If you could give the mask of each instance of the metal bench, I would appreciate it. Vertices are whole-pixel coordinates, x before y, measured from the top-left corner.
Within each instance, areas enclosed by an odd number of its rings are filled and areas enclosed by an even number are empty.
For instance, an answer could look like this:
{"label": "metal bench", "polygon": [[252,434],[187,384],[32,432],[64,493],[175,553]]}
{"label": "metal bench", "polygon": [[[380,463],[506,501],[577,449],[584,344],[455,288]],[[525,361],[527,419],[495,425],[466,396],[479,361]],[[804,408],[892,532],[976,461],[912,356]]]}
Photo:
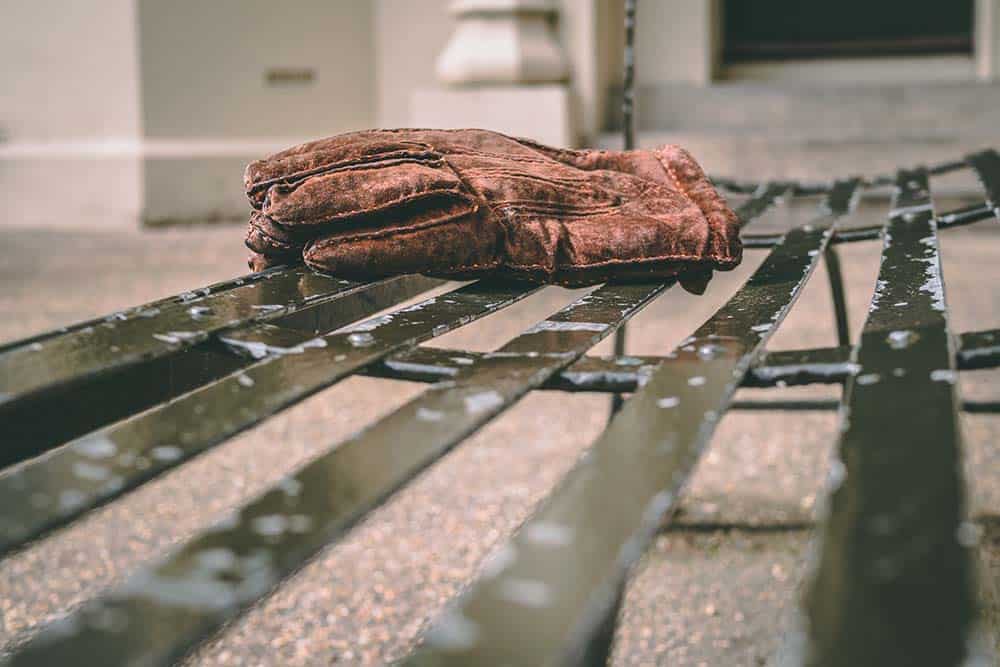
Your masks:
{"label": "metal bench", "polygon": [[[726,409],[841,409],[840,461],[833,462],[835,484],[807,605],[817,664],[956,664],[964,652],[975,606],[967,554],[959,539],[963,520],[958,409],[996,413],[1000,403],[959,402],[954,383],[958,370],[1000,366],[1000,330],[950,335],[940,267],[938,230],[995,219],[1000,195],[1000,153],[985,151],[945,165],[901,171],[892,179],[844,179],[827,186],[775,183],[722,186],[751,194],[738,213],[747,225],[770,207],[821,194],[821,203],[810,223],[781,233],[743,235],[748,248],[768,248],[767,258],[733,297],[676,349],[660,357],[588,357],[586,352],[668,288],[672,283],[604,285],[532,327],[491,354],[427,348],[415,345],[497,312],[540,289],[532,285],[476,282],[375,318],[364,318],[441,283],[413,275],[360,284],[313,273],[302,266],[271,269],[0,347],[0,457],[0,553],[9,553],[341,379],[357,374],[430,382],[427,391],[314,461],[126,582],[33,637],[8,658],[9,664],[64,665],[82,653],[102,656],[102,664],[161,664],[174,660],[257,600],[432,463],[529,392],[547,389],[631,394],[581,461],[428,634],[412,661],[418,664],[535,664],[554,659],[591,663],[606,660],[623,583],[633,565],[675,508],[685,481]],[[771,353],[764,348],[823,257],[832,280],[839,347]],[[883,258],[867,321],[857,344],[850,342],[835,246],[882,238]],[[947,213],[933,211],[928,176],[973,168],[984,186],[984,202]],[[841,401],[733,402],[739,386],[768,387],[818,382],[844,384]],[[884,226],[842,226],[863,190],[892,184],[891,214]]]}
{"label": "metal bench", "polygon": [[[962,507],[960,411],[1000,413],[1000,402],[961,401],[954,386],[958,370],[1000,367],[1000,329],[951,335],[940,263],[938,231],[1000,217],[1000,154],[987,150],[953,162],[867,180],[854,177],[825,184],[716,182],[723,190],[748,197],[737,212],[747,226],[769,209],[802,198],[821,200],[809,223],[783,232],[743,234],[745,247],[767,249],[767,257],[736,294],[676,349],[659,357],[624,356],[624,323],[673,283],[604,285],[538,323],[491,354],[416,346],[511,305],[541,288],[479,281],[373,318],[378,313],[442,283],[412,275],[362,284],[317,274],[301,266],[272,268],[0,347],[0,558],[333,384],[357,374],[431,383],[425,392],[325,453],[115,588],[37,633],[0,663],[14,665],[75,665],[81,656],[100,656],[101,664],[170,664],[245,610],[425,469],[524,396],[538,389],[613,393],[613,418],[582,459],[432,628],[408,664],[599,664],[609,657],[622,590],[631,568],[675,510],[686,479],[728,409],[840,410],[839,458],[831,464],[830,502],[807,598],[809,639],[790,633],[781,661],[822,665],[952,665],[966,657],[976,604]],[[821,260],[830,277],[839,345],[831,348],[771,352],[765,348]],[[882,239],[882,261],[868,317],[857,344],[850,337],[836,245]],[[929,176],[973,169],[984,189],[983,202],[943,213],[932,206]],[[810,383],[843,384],[840,401],[734,401],[735,390]],[[890,187],[892,212],[883,226],[844,226],[862,192]],[[634,2],[626,3],[625,145],[632,144]],[[616,357],[586,357],[588,350],[616,331]]]}

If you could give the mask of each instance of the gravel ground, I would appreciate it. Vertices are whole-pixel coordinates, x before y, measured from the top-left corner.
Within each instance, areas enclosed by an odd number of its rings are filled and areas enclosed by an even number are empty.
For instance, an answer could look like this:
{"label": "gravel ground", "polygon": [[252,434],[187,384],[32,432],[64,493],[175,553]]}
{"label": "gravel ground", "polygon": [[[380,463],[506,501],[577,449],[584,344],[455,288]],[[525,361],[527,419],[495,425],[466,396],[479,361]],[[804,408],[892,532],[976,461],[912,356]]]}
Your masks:
{"label": "gravel ground", "polygon": [[[404,655],[427,622],[474,576],[483,558],[510,534],[599,433],[607,417],[607,397],[536,392],[478,433],[375,512],[344,541],[324,551],[272,595],[190,657],[192,665],[282,665],[381,664]],[[675,528],[663,533],[638,568],[627,593],[614,659],[615,664],[760,665],[773,653],[794,610],[814,511],[835,434],[834,416],[820,413],[740,413],[727,416],[692,479]],[[122,580],[143,562],[167,550],[357,429],[422,391],[416,384],[355,378],[323,392],[0,563],[0,646],[11,645],[91,596]],[[0,229],[7,257],[0,265],[0,340],[8,340],[244,273],[241,231],[232,227],[121,233],[8,229]],[[945,269],[955,331],[995,326],[1000,320],[1000,291],[981,288],[996,279],[995,232],[970,229],[947,232]],[[723,302],[764,256],[757,250],[734,272],[718,275],[703,298],[672,290],[635,319],[629,330],[630,353],[663,354]],[[971,512],[988,528],[981,558],[995,585],[1000,569],[1000,477],[1000,420],[986,416],[965,417]],[[575,292],[551,288],[503,312],[436,340],[434,345],[492,349],[574,298]],[[815,276],[797,308],[776,335],[771,348],[810,347],[835,343],[825,274]],[[877,266],[876,243],[843,248],[853,331],[860,329]],[[964,374],[961,391],[970,398],[1000,396],[1000,374],[991,371]],[[782,390],[793,396],[836,397],[830,386]]]}

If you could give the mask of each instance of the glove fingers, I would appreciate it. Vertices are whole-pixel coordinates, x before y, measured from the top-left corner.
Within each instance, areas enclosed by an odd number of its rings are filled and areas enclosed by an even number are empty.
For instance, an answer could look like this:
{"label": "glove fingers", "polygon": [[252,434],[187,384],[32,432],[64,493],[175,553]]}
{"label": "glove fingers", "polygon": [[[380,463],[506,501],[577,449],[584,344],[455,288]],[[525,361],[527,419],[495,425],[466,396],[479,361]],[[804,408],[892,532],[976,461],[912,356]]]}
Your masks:
{"label": "glove fingers", "polygon": [[472,197],[466,192],[457,176],[447,167],[406,163],[372,168],[360,168],[333,172],[312,177],[295,186],[280,185],[272,187],[262,209],[264,213],[283,225],[293,228],[314,228],[334,223],[364,223],[377,225],[382,214],[395,208],[421,202],[462,201],[469,209],[475,205]]}
{"label": "glove fingers", "polygon": [[244,172],[244,185],[252,205],[259,210],[262,206],[268,189],[277,184],[292,185],[302,181],[311,176],[334,170],[401,160],[418,162],[439,161],[441,156],[435,153],[429,144],[416,140],[412,133],[375,130],[340,135],[298,145],[249,164]]}
{"label": "glove fingers", "polygon": [[423,220],[424,224],[408,225],[389,230],[383,229],[359,233],[339,232],[316,239],[308,244],[303,253],[304,261],[312,268],[335,275],[362,279],[399,274],[420,273],[450,277],[472,275],[497,268],[500,263],[498,252],[500,234],[498,228],[482,210],[476,209],[470,212],[457,211],[443,221]]}

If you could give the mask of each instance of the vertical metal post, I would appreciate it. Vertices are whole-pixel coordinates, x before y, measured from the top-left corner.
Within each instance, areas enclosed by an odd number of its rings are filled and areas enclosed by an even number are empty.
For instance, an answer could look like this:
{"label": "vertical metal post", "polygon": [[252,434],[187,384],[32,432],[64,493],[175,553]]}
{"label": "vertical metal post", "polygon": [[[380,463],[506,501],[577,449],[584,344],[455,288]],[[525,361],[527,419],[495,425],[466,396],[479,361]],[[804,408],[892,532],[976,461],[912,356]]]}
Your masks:
{"label": "vertical metal post", "polygon": [[838,336],[838,345],[847,347],[851,343],[850,338],[846,304],[846,296],[844,288],[839,256],[833,246],[828,246],[824,254],[825,262],[830,285]]}
{"label": "vertical metal post", "polygon": [[[623,118],[623,140],[625,150],[635,149],[635,33],[637,0],[625,0],[625,9],[624,22],[625,32],[623,98],[622,106]],[[617,357],[625,354],[626,339],[626,327],[624,323],[615,333],[614,344],[614,352]],[[612,396],[611,411],[612,418],[622,406],[623,398],[621,394],[616,394]]]}

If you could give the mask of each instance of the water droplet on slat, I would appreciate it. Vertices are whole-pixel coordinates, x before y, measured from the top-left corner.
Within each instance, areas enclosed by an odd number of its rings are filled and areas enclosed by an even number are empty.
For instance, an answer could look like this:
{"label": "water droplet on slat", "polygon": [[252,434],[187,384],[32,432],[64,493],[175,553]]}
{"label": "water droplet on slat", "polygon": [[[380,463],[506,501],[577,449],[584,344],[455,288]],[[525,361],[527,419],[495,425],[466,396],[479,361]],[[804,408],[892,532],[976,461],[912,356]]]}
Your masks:
{"label": "water droplet on slat", "polygon": [[73,472],[76,477],[92,481],[105,481],[110,475],[110,471],[106,467],[82,461],[77,461],[73,466]]}
{"label": "water droplet on slat", "polygon": [[888,333],[887,340],[891,348],[896,349],[903,349],[914,343],[918,337],[913,331],[907,330],[895,330]]}
{"label": "water droplet on slat", "polygon": [[964,521],[960,523],[956,532],[956,538],[960,545],[967,548],[972,548],[978,545],[982,536],[983,532],[982,528],[973,522],[968,521]]}
{"label": "water droplet on slat", "polygon": [[183,454],[183,450],[175,446],[159,446],[151,449],[151,455],[156,459],[160,461],[167,462],[178,460]]}
{"label": "water droplet on slat", "polygon": [[704,360],[710,360],[715,358],[715,357],[724,350],[721,346],[714,344],[705,344],[698,347],[697,353],[698,357]]}
{"label": "water droplet on slat", "polygon": [[190,316],[195,319],[199,319],[207,316],[213,314],[212,308],[205,306],[192,306],[187,311]]}
{"label": "water droplet on slat", "polygon": [[422,407],[419,407],[416,412],[416,417],[421,420],[426,421],[439,421],[444,418],[444,413],[440,411]]}
{"label": "water droplet on slat", "polygon": [[535,521],[526,526],[523,532],[526,539],[538,544],[555,547],[569,545],[573,540],[573,530],[568,526],[549,521]]}
{"label": "water droplet on slat", "polygon": [[348,335],[347,339],[350,344],[355,347],[366,347],[374,344],[375,340],[374,336],[372,334],[365,332],[356,332]]}
{"label": "water droplet on slat", "polygon": [[871,385],[876,383],[880,381],[881,377],[878,373],[869,373],[865,374],[859,375],[856,379],[857,384],[862,385]]}
{"label": "water droplet on slat", "polygon": [[954,371],[949,369],[937,369],[930,372],[930,380],[937,382],[941,382],[954,383],[956,379],[956,375]]}
{"label": "water droplet on slat", "polygon": [[254,518],[250,524],[254,532],[266,537],[277,537],[284,533],[288,526],[288,519],[283,515],[274,514],[270,515],[266,515]]}
{"label": "water droplet on slat", "polygon": [[498,392],[491,390],[478,393],[465,397],[464,401],[466,411],[472,414],[475,414],[493,409],[503,404],[503,398]]}
{"label": "water droplet on slat", "polygon": [[71,445],[73,451],[77,452],[89,458],[99,459],[106,458],[113,456],[117,453],[117,445],[104,435],[88,436],[76,442]]}
{"label": "water droplet on slat", "polygon": [[512,578],[501,583],[498,593],[504,599],[518,605],[537,608],[544,607],[550,604],[552,597],[551,590],[548,584],[542,581]]}

